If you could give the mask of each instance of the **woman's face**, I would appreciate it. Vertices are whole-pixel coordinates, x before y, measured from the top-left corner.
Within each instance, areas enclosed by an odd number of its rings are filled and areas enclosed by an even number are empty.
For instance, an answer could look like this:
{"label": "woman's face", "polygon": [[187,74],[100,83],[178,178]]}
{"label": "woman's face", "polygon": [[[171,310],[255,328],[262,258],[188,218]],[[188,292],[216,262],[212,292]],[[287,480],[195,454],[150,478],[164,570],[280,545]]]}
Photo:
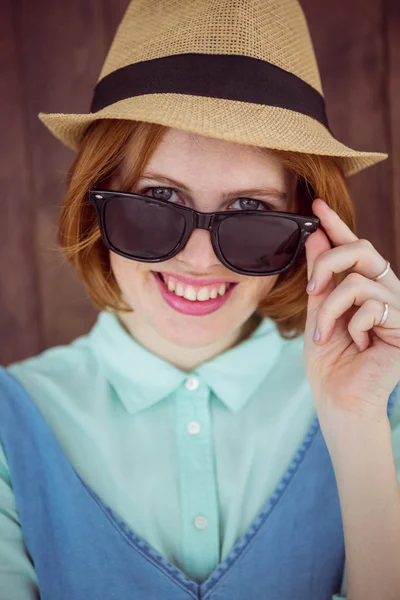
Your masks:
{"label": "woman's face", "polygon": [[[240,337],[249,319],[261,301],[275,285],[278,276],[244,276],[231,271],[220,262],[213,250],[209,231],[196,229],[192,234],[186,246],[179,254],[167,261],[159,263],[145,263],[129,259],[110,251],[111,266],[124,299],[132,308],[134,313],[123,313],[123,322],[133,334],[139,328],[141,333],[175,345],[193,349],[211,345],[226,339],[232,341]],[[142,177],[131,191],[168,201],[204,212],[213,212],[225,210],[267,210],[261,202],[265,202],[272,210],[289,211],[293,208],[296,180],[275,157],[257,154],[251,147],[189,133],[174,129],[169,129],[147,165]],[[274,189],[286,197],[250,191],[261,188]],[[178,296],[175,292],[194,298],[210,298],[207,300],[193,300]],[[111,182],[111,189],[118,189],[116,182]],[[160,279],[160,274],[170,286],[171,290]],[[129,169],[129,156],[123,167]],[[224,294],[224,285],[228,288]]]}

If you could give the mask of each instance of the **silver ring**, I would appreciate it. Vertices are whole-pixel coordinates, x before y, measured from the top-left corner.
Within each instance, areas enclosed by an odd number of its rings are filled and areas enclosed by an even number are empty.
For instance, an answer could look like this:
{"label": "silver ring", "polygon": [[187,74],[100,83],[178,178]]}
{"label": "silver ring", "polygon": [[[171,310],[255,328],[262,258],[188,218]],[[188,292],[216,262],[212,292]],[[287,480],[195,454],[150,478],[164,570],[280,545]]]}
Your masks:
{"label": "silver ring", "polygon": [[384,304],[385,308],[384,313],[380,322],[378,325],[378,326],[382,326],[385,322],[387,318],[388,314],[388,310],[389,306],[388,303],[384,302]]}
{"label": "silver ring", "polygon": [[386,275],[390,268],[390,263],[391,262],[387,261],[387,265],[384,271],[379,275],[375,278],[374,277],[373,281],[377,281],[382,278],[382,277]]}

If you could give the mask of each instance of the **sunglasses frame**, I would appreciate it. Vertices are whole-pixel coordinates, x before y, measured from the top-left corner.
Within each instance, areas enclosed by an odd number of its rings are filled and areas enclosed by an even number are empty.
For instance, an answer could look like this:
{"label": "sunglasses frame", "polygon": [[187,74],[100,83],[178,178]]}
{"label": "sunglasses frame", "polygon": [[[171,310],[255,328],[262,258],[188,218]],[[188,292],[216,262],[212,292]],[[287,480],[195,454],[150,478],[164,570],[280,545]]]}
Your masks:
{"label": "sunglasses frame", "polygon": [[[210,232],[212,246],[216,255],[223,265],[232,271],[242,275],[259,276],[268,276],[280,274],[290,269],[303,249],[307,236],[316,231],[320,224],[320,219],[315,216],[309,216],[286,212],[270,211],[223,211],[206,213],[197,211],[188,207],[178,205],[139,194],[93,188],[88,191],[89,201],[96,211],[102,239],[108,249],[126,258],[139,261],[152,263],[163,262],[176,256],[186,245],[194,229],[204,229]],[[184,218],[185,224],[185,229],[179,241],[171,252],[163,257],[140,259],[120,250],[111,243],[108,237],[105,225],[105,206],[116,196],[124,196],[133,200],[138,199],[161,205],[167,205],[170,210],[174,210]],[[243,215],[262,216],[267,219],[284,218],[295,221],[300,229],[298,246],[290,262],[284,267],[266,272],[250,271],[238,268],[228,262],[223,254],[219,243],[218,232],[220,225],[228,216]]]}

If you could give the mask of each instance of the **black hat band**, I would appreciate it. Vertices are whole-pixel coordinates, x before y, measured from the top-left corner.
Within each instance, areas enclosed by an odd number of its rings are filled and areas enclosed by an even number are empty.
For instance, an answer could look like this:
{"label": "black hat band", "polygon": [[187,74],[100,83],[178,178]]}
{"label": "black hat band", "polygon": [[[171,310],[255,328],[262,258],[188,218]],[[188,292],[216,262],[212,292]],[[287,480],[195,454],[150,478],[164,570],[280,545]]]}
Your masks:
{"label": "black hat band", "polygon": [[266,61],[246,56],[236,55],[190,54],[172,55],[128,65],[108,74],[95,87],[90,112],[93,113],[126,98],[147,94],[166,93],[186,94],[246,102],[283,108],[298,112],[313,118],[322,124],[330,131],[323,96],[310,85],[297,76]]}

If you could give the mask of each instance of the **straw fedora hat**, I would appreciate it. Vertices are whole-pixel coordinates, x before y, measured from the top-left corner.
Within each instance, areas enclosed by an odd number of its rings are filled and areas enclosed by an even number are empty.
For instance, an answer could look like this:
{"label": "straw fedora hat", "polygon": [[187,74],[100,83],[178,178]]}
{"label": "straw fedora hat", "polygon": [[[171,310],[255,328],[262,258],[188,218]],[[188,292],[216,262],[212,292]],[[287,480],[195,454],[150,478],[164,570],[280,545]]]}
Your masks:
{"label": "straw fedora hat", "polygon": [[87,127],[97,119],[128,119],[156,123],[194,133],[244,144],[323,155],[339,156],[347,177],[387,158],[385,153],[357,151],[344,145],[334,137],[328,123],[319,71],[306,18],[297,0],[131,0],[117,30],[95,87],[89,114],[39,113],[39,118],[57,139],[73,150],[77,150]]}

